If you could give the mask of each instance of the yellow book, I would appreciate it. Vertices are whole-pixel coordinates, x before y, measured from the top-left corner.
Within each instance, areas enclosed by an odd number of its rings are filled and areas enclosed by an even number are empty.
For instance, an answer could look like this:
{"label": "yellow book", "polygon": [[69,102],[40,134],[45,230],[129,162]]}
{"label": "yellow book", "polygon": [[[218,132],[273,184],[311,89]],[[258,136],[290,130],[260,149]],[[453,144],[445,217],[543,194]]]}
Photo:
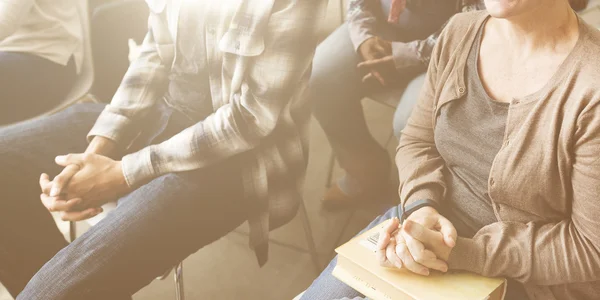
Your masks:
{"label": "yellow book", "polygon": [[338,256],[337,265],[333,272],[334,276],[369,298],[375,300],[468,300],[502,300],[506,291],[506,279],[489,278],[466,272],[455,272],[451,271],[447,273],[433,272],[428,276],[421,276],[405,270],[381,267],[375,254],[378,234],[388,221],[387,221],[353,239],[336,249]]}

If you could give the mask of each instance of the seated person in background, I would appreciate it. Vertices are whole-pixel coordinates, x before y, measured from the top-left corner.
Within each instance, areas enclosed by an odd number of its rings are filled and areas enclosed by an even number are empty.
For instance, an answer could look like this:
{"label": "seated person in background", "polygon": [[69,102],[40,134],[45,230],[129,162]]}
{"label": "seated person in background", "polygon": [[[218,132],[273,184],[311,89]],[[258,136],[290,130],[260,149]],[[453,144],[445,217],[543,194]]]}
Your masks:
{"label": "seated person in background", "polygon": [[[296,214],[307,156],[307,131],[310,112],[305,94],[317,40],[317,31],[326,7],[326,0],[163,1],[148,0],[151,11],[149,32],[142,46],[141,55],[131,66],[110,105],[79,104],[57,114],[0,129],[0,185],[3,195],[0,199],[0,280],[18,300],[61,300],[126,299],[179,261],[248,221],[250,229],[250,243],[261,265],[267,260],[268,231],[287,222]],[[100,213],[102,204],[118,200],[117,209],[69,245],[58,230],[48,210],[59,212],[63,220],[84,220]],[[42,172],[60,174],[50,182],[50,177]]]}
{"label": "seated person in background", "polygon": [[83,49],[81,20],[77,10],[78,0],[0,0],[0,78],[0,126],[30,118],[50,110],[63,101],[75,82],[77,72],[81,66],[83,58]]}
{"label": "seated person in background", "polygon": [[[402,268],[427,276],[430,271],[464,270],[490,277],[509,277],[509,299],[557,299],[576,300],[597,299],[600,294],[600,175],[600,91],[600,32],[579,18],[566,0],[486,0],[487,11],[459,14],[450,21],[433,52],[424,88],[402,135],[396,157],[400,180],[399,192],[404,221],[401,228],[397,219],[381,234],[378,255],[383,266]],[[308,290],[303,299],[330,299],[360,297],[356,292],[330,276],[335,260]],[[397,215],[395,207],[373,222],[370,228]]]}
{"label": "seated person in background", "polygon": [[[441,31],[440,27],[456,12],[485,9],[483,1],[449,0],[349,0],[348,22],[340,27],[320,44],[315,55],[313,71],[309,86],[309,97],[313,105],[313,113],[327,135],[339,164],[346,172],[323,197],[322,201],[324,208],[333,210],[347,207],[358,203],[368,205],[373,198],[383,198],[383,191],[391,191],[389,179],[391,163],[387,152],[373,139],[366,125],[361,104],[363,98],[384,89],[402,89],[410,79],[424,72],[429,62],[432,49]],[[360,70],[356,68],[360,62]]]}

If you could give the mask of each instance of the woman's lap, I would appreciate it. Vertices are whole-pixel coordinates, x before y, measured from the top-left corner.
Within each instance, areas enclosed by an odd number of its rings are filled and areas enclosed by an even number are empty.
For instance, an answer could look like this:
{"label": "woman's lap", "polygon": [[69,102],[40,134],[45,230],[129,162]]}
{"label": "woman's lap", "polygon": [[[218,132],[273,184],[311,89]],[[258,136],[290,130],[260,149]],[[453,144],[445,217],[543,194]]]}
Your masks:
{"label": "woman's lap", "polygon": [[[336,278],[332,274],[333,269],[335,268],[337,257],[335,257],[326,268],[305,292],[301,299],[302,300],[343,300],[352,299],[356,300],[361,299],[366,299],[364,296]],[[369,230],[384,221],[394,217],[398,217],[396,207],[393,207],[380,216],[376,218],[365,228],[359,234]]]}

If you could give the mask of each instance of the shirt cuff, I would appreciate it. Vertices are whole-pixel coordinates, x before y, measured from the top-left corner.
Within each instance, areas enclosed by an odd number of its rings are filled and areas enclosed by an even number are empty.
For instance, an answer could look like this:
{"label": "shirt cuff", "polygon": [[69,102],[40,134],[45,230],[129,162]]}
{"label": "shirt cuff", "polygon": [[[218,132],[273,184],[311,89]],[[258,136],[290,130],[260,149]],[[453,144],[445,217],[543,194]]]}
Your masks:
{"label": "shirt cuff", "polygon": [[396,70],[401,70],[409,67],[420,66],[423,64],[419,56],[418,44],[414,42],[407,43],[399,42],[392,42],[392,52],[394,63]]}
{"label": "shirt cuff", "polygon": [[87,136],[88,142],[92,140],[94,136],[101,136],[112,140],[118,144],[124,141],[131,142],[135,134],[131,131],[132,120],[122,115],[110,111],[105,108],[100,115]]}
{"label": "shirt cuff", "polygon": [[158,175],[152,163],[153,150],[151,145],[147,147],[140,150],[140,151],[129,154],[123,157],[121,162],[122,166],[123,174],[128,185],[134,188],[139,186],[157,177]]}
{"label": "shirt cuff", "polygon": [[370,38],[374,37],[376,36],[372,34],[367,31],[359,32],[354,31],[350,28],[350,38],[354,46],[354,50],[358,53],[359,48],[364,42]]}
{"label": "shirt cuff", "polygon": [[452,250],[447,262],[450,269],[468,271],[477,274],[482,274],[486,256],[485,245],[478,243],[474,240],[469,238],[458,237],[455,247]]}

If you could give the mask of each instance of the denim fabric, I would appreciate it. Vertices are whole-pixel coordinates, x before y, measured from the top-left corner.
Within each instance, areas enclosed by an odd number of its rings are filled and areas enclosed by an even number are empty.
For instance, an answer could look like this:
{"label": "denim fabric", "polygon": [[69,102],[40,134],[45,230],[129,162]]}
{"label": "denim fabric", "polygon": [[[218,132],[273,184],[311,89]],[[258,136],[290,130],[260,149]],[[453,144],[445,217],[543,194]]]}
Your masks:
{"label": "denim fabric", "polygon": [[[350,300],[348,299],[357,300],[367,299],[357,291],[340,281],[331,274],[336,265],[337,256],[330,263],[327,267],[306,291],[300,300]],[[383,214],[375,219],[364,229],[357,235],[359,235],[385,221],[394,217],[399,217],[397,208],[393,207]]]}
{"label": "denim fabric", "polygon": [[[86,146],[85,136],[102,110],[102,105],[86,104],[76,106],[60,114],[0,130],[0,183],[3,193],[0,203],[0,279],[17,300],[126,299],[181,260],[234,229],[246,220],[247,207],[242,200],[242,184],[238,168],[240,156],[212,166],[194,171],[168,174],[155,179],[120,199],[117,209],[68,246],[39,199],[38,177],[41,172],[49,172],[55,176],[61,169],[52,163],[55,155],[82,152]],[[158,142],[181,130],[189,121],[173,113],[166,128],[153,142]]]}

